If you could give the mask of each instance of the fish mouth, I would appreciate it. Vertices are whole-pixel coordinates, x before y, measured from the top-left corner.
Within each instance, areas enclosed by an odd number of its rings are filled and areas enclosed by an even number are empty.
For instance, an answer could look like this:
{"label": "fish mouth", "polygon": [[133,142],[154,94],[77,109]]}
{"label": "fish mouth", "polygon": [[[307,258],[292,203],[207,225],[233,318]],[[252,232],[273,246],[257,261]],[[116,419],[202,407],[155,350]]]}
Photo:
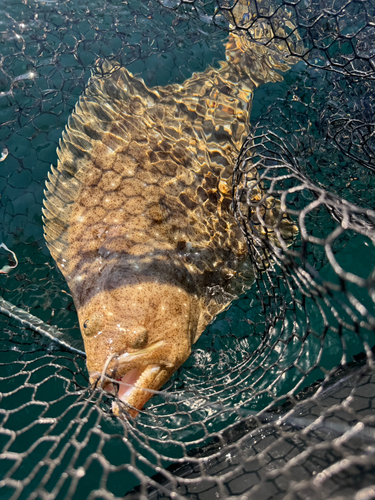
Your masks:
{"label": "fish mouth", "polygon": [[143,359],[150,358],[156,355],[156,350],[159,350],[159,348],[163,348],[165,345],[164,341],[159,341],[145,348],[143,348],[137,351],[131,352],[125,352],[121,354],[117,357],[116,361],[119,366],[119,370],[130,365],[133,362],[140,363],[144,364]]}
{"label": "fish mouth", "polygon": [[[93,372],[90,375],[91,380],[97,383],[100,377],[100,383],[104,390],[116,396],[124,410],[135,418],[146,402],[156,393],[169,377],[171,372],[172,366],[164,363],[161,357],[162,352],[165,348],[165,341],[159,341],[148,347],[131,353],[125,352],[119,355],[115,355],[108,359],[103,369],[103,373]],[[120,416],[123,414],[120,410],[118,402],[113,401],[112,405],[112,409],[115,415]]]}
{"label": "fish mouth", "polygon": [[[151,364],[144,367],[133,368],[117,380],[118,389],[116,394],[120,402],[124,403],[125,411],[135,418],[145,404],[156,392],[160,385],[158,381],[160,374],[164,371],[160,365]],[[122,416],[118,402],[112,401],[112,409],[115,415]],[[103,389],[111,393],[114,389],[113,384],[109,384]]]}
{"label": "fish mouth", "polygon": [[161,370],[161,366],[157,365],[149,365],[144,368],[134,368],[128,372],[118,380],[119,386],[117,395],[120,400],[126,403],[131,399],[134,392],[142,392],[149,393],[150,398],[156,391],[149,388],[153,380]]}

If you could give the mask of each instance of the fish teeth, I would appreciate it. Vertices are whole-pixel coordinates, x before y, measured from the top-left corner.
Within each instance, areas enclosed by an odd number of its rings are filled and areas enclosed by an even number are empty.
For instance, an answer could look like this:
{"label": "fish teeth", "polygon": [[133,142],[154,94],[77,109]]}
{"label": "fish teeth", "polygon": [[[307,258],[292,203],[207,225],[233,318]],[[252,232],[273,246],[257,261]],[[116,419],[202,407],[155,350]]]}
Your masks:
{"label": "fish teeth", "polygon": [[127,374],[122,376],[120,381],[118,381],[120,385],[125,385],[125,391],[120,398],[123,402],[127,402],[129,398],[134,390],[141,390],[150,392],[155,393],[155,391],[147,387],[150,381],[146,380],[151,376],[149,375],[153,375],[151,383],[155,376],[161,369],[161,367],[157,365],[148,365],[139,376],[134,383],[124,382],[122,381]]}
{"label": "fish teeth", "polygon": [[120,355],[117,359],[119,363],[123,362],[127,362],[139,357],[144,356],[150,353],[158,348],[163,346],[166,343],[163,341],[159,341],[154,344],[149,346],[149,347],[144,348],[132,353],[126,352]]}

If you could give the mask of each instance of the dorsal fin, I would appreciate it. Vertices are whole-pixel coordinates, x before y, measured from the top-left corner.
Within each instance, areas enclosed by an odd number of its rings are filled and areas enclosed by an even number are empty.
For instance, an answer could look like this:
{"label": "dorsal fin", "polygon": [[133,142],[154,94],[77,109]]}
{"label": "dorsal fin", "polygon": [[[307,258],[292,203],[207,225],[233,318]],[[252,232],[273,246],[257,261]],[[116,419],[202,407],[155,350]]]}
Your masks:
{"label": "dorsal fin", "polygon": [[122,125],[123,130],[116,133],[108,130],[114,127],[119,117],[123,103],[129,100],[129,96],[144,95],[149,92],[143,82],[134,77],[124,68],[120,68],[118,64],[104,61],[95,68],[85,93],[80,97],[62,135],[57,152],[58,156],[57,169],[52,166],[46,184],[45,196],[43,212],[44,232],[48,247],[57,263],[61,264],[63,254],[67,253],[69,245],[67,233],[70,225],[72,208],[89,169],[93,168],[92,150],[106,142],[108,148],[112,149],[122,142],[126,145],[126,131]]}

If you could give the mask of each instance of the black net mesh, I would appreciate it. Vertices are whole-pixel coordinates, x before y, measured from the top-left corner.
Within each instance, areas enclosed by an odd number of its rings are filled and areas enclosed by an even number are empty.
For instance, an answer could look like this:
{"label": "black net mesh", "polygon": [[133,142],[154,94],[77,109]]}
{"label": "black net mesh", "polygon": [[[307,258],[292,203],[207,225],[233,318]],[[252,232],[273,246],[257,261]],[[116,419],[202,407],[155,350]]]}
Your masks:
{"label": "black net mesh", "polygon": [[[361,500],[375,497],[374,440],[375,436],[374,309],[375,222],[374,199],[375,5],[371,0],[285,1],[185,0],[135,1],[11,1],[0,9],[0,184],[2,220],[0,258],[1,303],[0,384],[0,497],[13,499],[152,498],[356,499]],[[262,85],[255,92],[251,117],[252,129],[235,166],[233,181],[233,209],[246,241],[255,276],[254,286],[211,323],[193,348],[191,356],[136,418],[120,419],[111,412],[112,395],[90,387],[73,300],[44,243],[41,214],[44,184],[51,163],[57,164],[56,147],[72,111],[98,61],[111,58],[142,78],[149,87],[179,82],[224,60],[228,32],[238,33],[262,47],[278,46],[292,66],[279,82]],[[285,220],[291,220],[296,228],[292,239],[284,233]]]}

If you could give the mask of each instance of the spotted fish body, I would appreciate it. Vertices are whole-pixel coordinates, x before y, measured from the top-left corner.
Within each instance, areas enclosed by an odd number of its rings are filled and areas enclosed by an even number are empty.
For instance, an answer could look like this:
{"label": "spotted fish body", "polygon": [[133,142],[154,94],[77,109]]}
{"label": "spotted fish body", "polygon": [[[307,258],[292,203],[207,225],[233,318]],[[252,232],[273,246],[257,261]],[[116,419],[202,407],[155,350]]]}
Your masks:
{"label": "spotted fish body", "polygon": [[[231,34],[226,49],[227,60],[217,69],[209,68],[202,73],[195,74],[181,85],[150,88],[124,68],[106,61],[92,77],[69,120],[58,149],[58,167],[51,169],[46,186],[44,209],[45,238],[52,255],[67,281],[77,310],[87,356],[87,366],[92,382],[105,375],[120,382],[118,397],[128,405],[140,411],[152,394],[150,390],[159,390],[190,354],[191,348],[211,320],[251,283],[251,272],[246,259],[246,245],[231,211],[231,180],[234,165],[242,143],[249,131],[249,116],[253,91],[261,82],[281,80],[277,69],[286,70],[289,66],[282,62],[278,51],[246,42],[245,38]],[[107,390],[114,390],[114,384],[107,384]]]}

